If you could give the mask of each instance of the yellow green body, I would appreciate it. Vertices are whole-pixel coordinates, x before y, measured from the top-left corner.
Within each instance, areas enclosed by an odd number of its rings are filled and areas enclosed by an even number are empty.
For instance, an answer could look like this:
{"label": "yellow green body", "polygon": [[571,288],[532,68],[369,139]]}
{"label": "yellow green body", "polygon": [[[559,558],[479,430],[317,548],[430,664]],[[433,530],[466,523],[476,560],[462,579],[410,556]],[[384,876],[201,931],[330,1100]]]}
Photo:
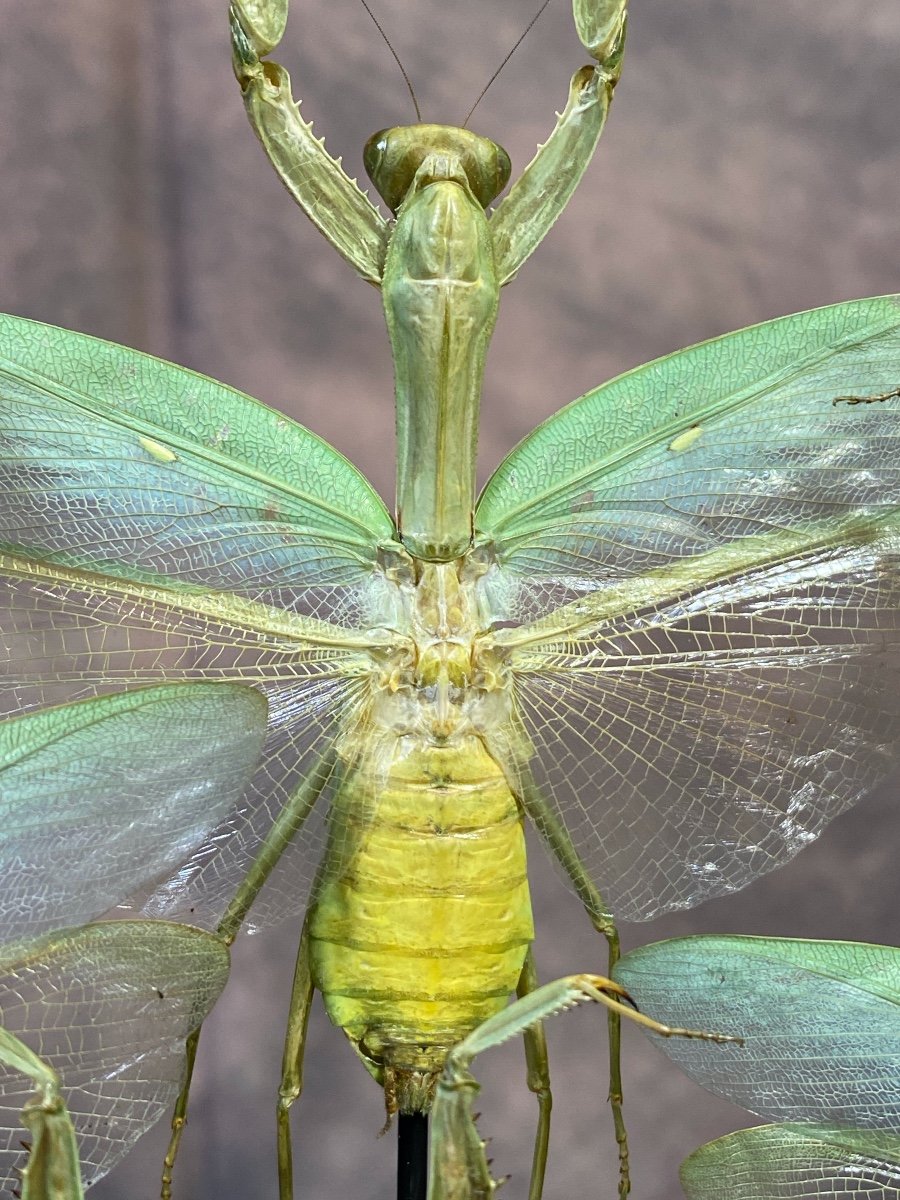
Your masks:
{"label": "yellow green body", "polygon": [[[370,1073],[383,1084],[389,1113],[433,1110],[429,1200],[492,1200],[495,1188],[471,1114],[473,1056],[520,1033],[539,1114],[529,1198],[540,1200],[549,1136],[550,1078],[540,1020],[584,998],[606,1004],[610,1019],[609,1092],[619,1153],[621,1200],[630,1190],[619,1058],[619,1016],[689,1038],[628,1008],[622,984],[590,974],[538,986],[521,822],[526,815],[562,867],[616,964],[619,935],[595,878],[622,916],[639,920],[735,890],[787,859],[896,765],[900,517],[896,411],[900,297],[857,301],[766,323],[651,363],[583,396],[532,432],[502,463],[475,504],[476,443],[483,365],[501,294],[566,205],[597,143],[621,66],[626,0],[572,0],[577,30],[594,63],[576,72],[555,128],[501,200],[510,162],[501,147],[464,129],[422,124],[378,132],[365,149],[366,170],[394,217],[387,219],[327,152],[291,98],[287,73],[266,57],[282,37],[288,0],[232,0],[233,61],[255,129],[286,186],[333,245],[382,295],[395,368],[398,462],[395,519],[359,471],[314,434],[224,385],[122,347],[16,318],[0,317],[0,585],[5,593],[0,680],[15,707],[114,692],[49,716],[26,754],[12,732],[18,788],[0,780],[0,827],[12,862],[4,920],[33,920],[52,899],[50,940],[17,939],[10,967],[26,969],[39,1032],[60,1033],[38,1006],[58,994],[75,1043],[112,1084],[98,1010],[84,988],[101,990],[114,1030],[139,1023],[154,1066],[142,1096],[128,1039],[128,1087],[111,1097],[109,1130],[148,1127],[161,1091],[160,1054],[200,1020],[224,980],[229,946],[274,868],[307,841],[318,865],[294,974],[277,1107],[279,1197],[293,1200],[290,1111],[301,1091],[308,1016],[316,986]],[[21,1200],[79,1200],[75,1145],[52,1060],[0,1029],[0,1064],[35,1081],[39,1098],[17,1108],[34,1137]],[[148,885],[147,912],[214,924],[215,935],[157,920],[57,928],[57,917],[88,920]],[[147,684],[166,682],[167,728],[100,729]],[[162,1200],[168,1200],[199,1032],[192,1031],[163,1174]],[[235,727],[191,689],[224,688],[252,683]],[[64,804],[32,757],[39,742],[72,788]],[[161,941],[191,943],[163,986]],[[101,804],[103,785],[127,828],[118,840]],[[670,1001],[684,986],[674,973],[654,971]],[[176,752],[181,738],[203,749],[195,769]],[[330,806],[324,858],[313,814]],[[99,1142],[96,1113],[72,1110]],[[124,985],[134,986],[137,1021],[123,1005]],[[29,838],[37,871],[18,870]],[[71,720],[81,741],[61,743]]]}
{"label": "yellow green body", "polygon": [[420,564],[418,581],[406,597],[413,636],[411,652],[374,681],[370,702],[360,719],[359,739],[350,736],[344,751],[349,763],[331,808],[328,865],[317,892],[309,927],[311,972],[332,1021],[346,1032],[370,1070],[385,1082],[389,1108],[414,1111],[428,1106],[435,1079],[449,1050],[482,1021],[504,1007],[519,980],[533,931],[526,871],[523,814],[505,774],[484,743],[495,723],[505,715],[509,696],[502,674],[490,668],[490,651],[481,649],[472,582],[461,582],[455,564]]}
{"label": "yellow green body", "polygon": [[350,774],[335,803],[332,818],[342,843],[351,835],[339,872],[323,884],[309,928],[313,980],[322,993],[328,1014],[371,1063],[383,1065],[386,1085],[393,1075],[399,1108],[416,1099],[403,1081],[419,1072],[431,1077],[443,1063],[447,1051],[483,1020],[505,1007],[516,986],[533,933],[521,812],[501,770],[477,737],[469,736],[456,746],[424,745],[400,753],[372,796],[372,779],[364,770]]}

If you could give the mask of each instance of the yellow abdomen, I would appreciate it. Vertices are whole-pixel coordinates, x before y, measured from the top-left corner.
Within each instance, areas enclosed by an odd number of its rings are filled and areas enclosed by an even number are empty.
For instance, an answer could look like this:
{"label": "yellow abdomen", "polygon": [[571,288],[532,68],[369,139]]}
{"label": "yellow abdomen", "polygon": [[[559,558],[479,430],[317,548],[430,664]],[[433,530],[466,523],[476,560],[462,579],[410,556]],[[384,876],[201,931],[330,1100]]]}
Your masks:
{"label": "yellow abdomen", "polygon": [[481,1021],[504,1007],[518,980],[533,933],[521,812],[500,768],[477,737],[471,735],[448,747],[423,745],[394,760],[380,780],[361,769],[349,774],[333,805],[329,873],[320,887],[310,926],[312,973],[332,1022],[344,1029],[366,1058],[404,1069],[426,1069]]}

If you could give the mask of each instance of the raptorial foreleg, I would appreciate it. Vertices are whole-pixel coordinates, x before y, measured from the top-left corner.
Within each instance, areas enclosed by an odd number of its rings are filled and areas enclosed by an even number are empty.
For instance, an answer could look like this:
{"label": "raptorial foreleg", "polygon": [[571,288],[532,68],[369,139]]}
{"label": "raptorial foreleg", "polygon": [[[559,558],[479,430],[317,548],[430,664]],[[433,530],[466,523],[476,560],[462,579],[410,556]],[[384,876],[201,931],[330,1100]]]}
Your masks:
{"label": "raptorial foreleg", "polygon": [[234,71],[240,85],[249,119],[268,157],[290,194],[336,249],[369,282],[380,284],[388,231],[387,222],[356,183],[343,170],[340,159],[334,159],[326,151],[323,140],[314,136],[312,124],[304,121],[291,94],[290,75],[277,64],[263,60],[282,39],[288,15],[288,0],[234,0],[230,9]]}

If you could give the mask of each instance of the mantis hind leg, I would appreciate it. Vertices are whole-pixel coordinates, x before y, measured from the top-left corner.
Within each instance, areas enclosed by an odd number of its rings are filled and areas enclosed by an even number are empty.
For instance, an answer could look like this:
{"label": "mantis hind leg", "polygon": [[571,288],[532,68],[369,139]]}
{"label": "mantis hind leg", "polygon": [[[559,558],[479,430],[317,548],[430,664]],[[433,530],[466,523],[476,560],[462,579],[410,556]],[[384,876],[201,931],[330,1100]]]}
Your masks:
{"label": "mantis hind leg", "polygon": [[187,1120],[187,1108],[202,1025],[200,1025],[187,1038],[185,1048],[185,1069],[182,1087],[176,1102],[171,1121],[171,1133],[166,1153],[164,1158],[161,1185],[161,1200],[171,1200],[173,1172],[183,1133]]}
{"label": "mantis hind leg", "polygon": [[[497,1185],[484,1154],[485,1144],[479,1136],[471,1108],[480,1087],[469,1069],[478,1054],[540,1025],[545,1019],[582,1002],[596,1002],[666,1037],[686,1037],[719,1042],[740,1041],[732,1036],[666,1026],[634,1010],[624,986],[611,979],[589,973],[566,977],[525,992],[513,1003],[485,1020],[449,1051],[437,1082],[432,1110],[432,1134],[429,1153],[428,1200],[458,1200],[462,1195],[477,1200],[493,1200]],[[531,1195],[535,1196],[533,1176]]]}
{"label": "mantis hind leg", "polygon": [[[552,1099],[546,1038],[543,1025],[537,1024],[525,1029],[523,1035],[527,1072],[527,1086],[537,1097],[539,1112],[533,1154],[528,1200],[541,1200],[548,1156]],[[533,992],[539,985],[532,950],[529,948],[516,991],[517,997],[521,998]]]}
{"label": "mantis hind leg", "polygon": [[291,1132],[290,1127],[290,1109],[301,1093],[303,1084],[302,1072],[309,1015],[314,988],[310,966],[308,921],[308,914],[302,930],[294,974],[282,1063],[282,1073],[277,1105],[277,1153],[280,1200],[292,1200],[293,1192]]}
{"label": "mantis hind leg", "polygon": [[[568,876],[596,931],[603,936],[607,944],[607,975],[611,976],[613,968],[620,957],[620,942],[618,930],[598,890],[590,878],[566,829],[548,804],[531,775],[522,773],[515,789],[523,808]],[[621,1064],[621,1013],[614,1008],[607,1008],[609,1059],[609,1099],[618,1151],[620,1200],[624,1200],[631,1188],[627,1132],[624,1118]]]}

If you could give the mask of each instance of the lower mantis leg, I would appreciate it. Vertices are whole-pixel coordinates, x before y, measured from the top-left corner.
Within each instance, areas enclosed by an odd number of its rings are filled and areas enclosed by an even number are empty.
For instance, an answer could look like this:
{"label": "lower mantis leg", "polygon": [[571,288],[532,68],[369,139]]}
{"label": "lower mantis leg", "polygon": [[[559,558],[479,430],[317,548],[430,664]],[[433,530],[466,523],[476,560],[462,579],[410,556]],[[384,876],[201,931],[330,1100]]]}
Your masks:
{"label": "lower mantis leg", "polygon": [[[320,757],[284,808],[263,842],[259,852],[241,886],[229,905],[215,932],[228,945],[232,944],[249,909],[287,846],[305,822],[327,784],[335,765],[334,753],[328,753]],[[198,1026],[187,1040],[184,1081],[173,1112],[170,1140],[164,1160],[161,1187],[161,1200],[171,1200],[173,1171],[187,1117],[187,1108],[197,1050],[202,1026]]]}
{"label": "lower mantis leg", "polygon": [[[530,773],[522,773],[517,790],[522,806],[567,874],[595,929],[607,942],[607,975],[611,973],[620,956],[620,941],[617,927],[598,890],[588,875],[566,829],[547,803]],[[630,1179],[627,1134],[623,1110],[623,1093],[621,1069],[621,1014],[614,1008],[607,1009],[609,1060],[609,1100],[618,1150],[619,1168],[619,1195],[624,1200],[630,1190]]]}
{"label": "lower mantis leg", "polygon": [[187,1119],[187,1107],[202,1024],[188,1036],[185,1049],[185,1071],[183,1084],[175,1105],[171,1122],[171,1134],[164,1160],[161,1184],[161,1200],[171,1200],[172,1192],[172,1175],[183,1132]]}
{"label": "lower mantis leg", "polygon": [[291,1133],[290,1128],[290,1109],[302,1090],[302,1068],[309,1015],[314,988],[310,968],[308,923],[308,915],[303,926],[294,974],[282,1064],[282,1074],[277,1107],[277,1152],[279,1183],[279,1200],[292,1200],[293,1194]]}
{"label": "lower mantis leg", "polygon": [[[489,1200],[496,1194],[497,1182],[492,1178],[485,1154],[485,1145],[476,1128],[471,1105],[480,1088],[469,1068],[478,1054],[530,1030],[540,1029],[543,1020],[577,1003],[588,1001],[609,1003],[624,991],[619,985],[595,976],[572,976],[535,989],[534,967],[532,963],[525,966],[517,990],[519,999],[479,1025],[449,1052],[437,1084],[431,1115],[431,1134],[429,1147],[428,1200],[457,1200],[462,1194],[475,1200]],[[535,1081],[542,1077],[546,1080],[546,1051],[541,1065],[528,1056],[530,1085],[533,1065]],[[542,1150],[540,1129],[535,1150],[535,1160],[546,1157],[546,1146]],[[533,1168],[529,1197],[534,1199],[536,1182]],[[543,1164],[540,1165],[539,1187],[542,1182]]]}
{"label": "lower mantis leg", "polygon": [[[535,1139],[528,1200],[541,1200],[547,1162],[552,1104],[546,1037],[542,1024],[526,1027],[523,1034],[527,1071],[527,1086],[537,1097],[539,1109],[538,1122]],[[535,991],[538,985],[537,975],[532,950],[529,948],[516,991],[517,997],[521,998]]]}
{"label": "lower mantis leg", "polygon": [[666,1026],[632,1009],[626,990],[614,980],[591,974],[568,976],[526,992],[513,1003],[483,1022],[449,1052],[437,1084],[432,1111],[432,1134],[429,1153],[428,1200],[456,1200],[462,1194],[477,1200],[491,1200],[498,1184],[492,1179],[484,1153],[484,1143],[477,1132],[471,1110],[473,1100],[480,1087],[469,1069],[477,1055],[536,1026],[551,1016],[582,1002],[599,1003],[664,1037],[689,1037],[721,1043],[741,1040],[730,1036]]}

